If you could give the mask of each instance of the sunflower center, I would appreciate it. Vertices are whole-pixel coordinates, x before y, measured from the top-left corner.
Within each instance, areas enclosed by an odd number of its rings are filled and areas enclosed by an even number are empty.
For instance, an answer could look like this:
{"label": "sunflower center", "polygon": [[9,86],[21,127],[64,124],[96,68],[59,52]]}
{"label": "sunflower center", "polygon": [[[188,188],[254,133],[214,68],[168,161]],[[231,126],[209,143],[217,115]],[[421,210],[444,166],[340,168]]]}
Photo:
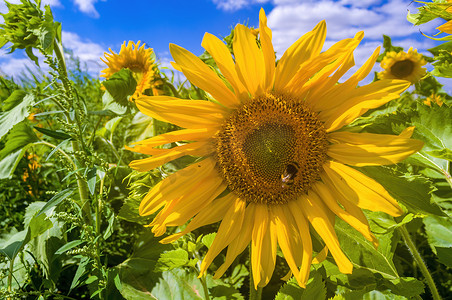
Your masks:
{"label": "sunflower center", "polygon": [[400,78],[404,78],[412,74],[412,73],[414,69],[414,63],[411,59],[406,59],[401,61],[397,61],[391,68],[391,72],[395,77]]}
{"label": "sunflower center", "polygon": [[318,180],[321,167],[325,160],[327,147],[326,132],[321,121],[319,121],[315,113],[311,111],[301,102],[288,96],[267,94],[242,105],[231,114],[215,138],[216,154],[220,171],[230,189],[248,202],[274,204],[286,203],[309,190],[312,183]]}

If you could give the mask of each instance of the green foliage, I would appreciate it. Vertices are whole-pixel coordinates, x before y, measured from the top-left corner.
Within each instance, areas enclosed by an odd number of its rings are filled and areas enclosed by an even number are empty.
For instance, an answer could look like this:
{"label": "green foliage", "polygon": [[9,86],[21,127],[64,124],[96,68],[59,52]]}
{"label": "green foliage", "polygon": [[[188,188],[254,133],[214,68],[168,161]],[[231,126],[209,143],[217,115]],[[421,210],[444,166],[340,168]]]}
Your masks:
{"label": "green foliage", "polygon": [[22,121],[28,116],[30,112],[30,108],[34,103],[35,100],[33,95],[32,95],[20,90],[15,90],[5,101],[2,108],[3,112],[0,115],[0,122],[2,125],[0,128],[0,138],[7,134],[12,127]]}

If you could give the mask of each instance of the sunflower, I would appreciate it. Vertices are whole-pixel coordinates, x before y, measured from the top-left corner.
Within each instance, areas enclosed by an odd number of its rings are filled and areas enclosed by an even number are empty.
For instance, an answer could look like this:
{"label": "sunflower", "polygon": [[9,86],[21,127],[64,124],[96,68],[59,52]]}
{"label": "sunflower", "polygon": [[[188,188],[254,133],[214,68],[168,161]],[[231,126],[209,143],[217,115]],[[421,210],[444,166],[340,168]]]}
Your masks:
{"label": "sunflower", "polygon": [[407,53],[403,51],[398,52],[392,51],[388,52],[381,62],[381,66],[384,70],[378,73],[378,77],[381,79],[401,79],[410,81],[411,83],[415,83],[426,73],[426,69],[422,67],[427,63],[424,59],[421,54],[417,53],[417,50],[411,47]]}
{"label": "sunflower", "polygon": [[[158,213],[149,225],[156,236],[164,235],[167,227],[184,225],[190,220],[184,230],[164,238],[161,242],[168,243],[199,227],[221,221],[215,238],[201,264],[201,276],[205,273],[215,257],[227,247],[225,262],[216,270],[215,278],[220,277],[243,250],[251,243],[251,270],[255,286],[266,286],[274,270],[278,245],[299,285],[304,287],[309,277],[311,263],[317,261],[329,250],[342,273],[352,273],[353,266],[341,249],[334,229],[335,215],[344,220],[376,246],[378,242],[370,230],[368,222],[361,209],[385,212],[394,217],[404,213],[397,203],[379,183],[359,172],[355,167],[385,165],[397,163],[422,148],[422,142],[410,139],[413,128],[406,129],[399,136],[365,133],[347,132],[345,126],[370,109],[378,107],[399,96],[411,84],[403,80],[385,79],[360,87],[356,86],[371,70],[379,54],[379,48],[357,72],[342,84],[337,84],[338,79],[354,65],[353,52],[363,37],[362,33],[334,44],[331,48],[321,53],[326,33],[326,26],[324,20],[293,44],[284,54],[276,66],[271,31],[268,27],[265,12],[260,10],[259,44],[252,30],[240,24],[235,27],[233,43],[234,61],[225,43],[207,32],[201,44],[212,56],[222,74],[221,78],[195,55],[181,47],[171,44],[170,51],[175,61],[174,65],[194,84],[209,93],[216,101],[188,100],[165,96],[144,96],[137,99],[137,107],[147,115],[184,128],[135,143],[131,150],[153,156],[144,159],[132,161],[129,166],[139,171],[147,171],[185,155],[200,156],[198,161],[170,175],[154,186],[142,200],[139,211],[142,216]],[[326,246],[314,259],[310,228],[316,231]],[[169,149],[155,147],[180,141],[192,141]]]}
{"label": "sunflower", "polygon": [[422,102],[426,105],[431,107],[432,103],[436,103],[437,105],[441,107],[443,104],[443,102],[441,96],[434,93],[433,93]]}
{"label": "sunflower", "polygon": [[104,53],[105,59],[101,58],[102,61],[107,64],[108,68],[102,70],[102,74],[101,77],[109,78],[114,74],[124,68],[130,69],[133,73],[134,77],[137,82],[136,92],[131,96],[130,100],[136,99],[143,94],[145,90],[152,88],[154,95],[158,95],[159,91],[157,87],[160,82],[156,69],[156,65],[153,59],[153,49],[145,49],[145,45],[144,43],[139,47],[141,42],[139,40],[136,44],[130,40],[126,47],[126,42],[124,42],[118,55],[110,49],[108,50],[112,53]]}

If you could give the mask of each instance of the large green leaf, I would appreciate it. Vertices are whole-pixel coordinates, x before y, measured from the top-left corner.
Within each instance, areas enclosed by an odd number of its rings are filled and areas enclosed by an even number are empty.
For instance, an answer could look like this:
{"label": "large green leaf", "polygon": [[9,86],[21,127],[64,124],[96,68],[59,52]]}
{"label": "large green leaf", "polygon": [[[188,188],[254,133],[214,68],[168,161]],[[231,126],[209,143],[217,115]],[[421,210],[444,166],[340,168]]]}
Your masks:
{"label": "large green leaf", "polygon": [[127,299],[155,299],[151,296],[151,292],[159,281],[159,273],[154,272],[155,267],[160,256],[164,251],[171,250],[171,245],[160,244],[150,231],[138,238],[131,257],[116,267],[119,271],[119,276],[121,283],[121,294]]}
{"label": "large green leaf", "polygon": [[35,100],[34,96],[31,94],[27,94],[23,91],[17,90],[12,93],[8,99],[6,99],[3,108],[4,112],[0,113],[0,138],[7,134],[12,127],[18,123],[22,121],[29,115],[31,106],[34,104]]}
{"label": "large green leaf", "polygon": [[436,253],[439,261],[448,266],[452,268],[452,223],[451,219],[447,217],[430,216],[423,219],[423,223],[424,222],[429,244],[434,252]]}
{"label": "large green leaf", "polygon": [[15,125],[7,136],[7,140],[4,148],[0,152],[0,160],[1,160],[10,154],[38,140],[37,136],[34,133],[30,126],[26,122],[22,122]]}
{"label": "large green leaf", "polygon": [[416,176],[406,175],[402,173],[386,167],[363,167],[358,170],[374,179],[382,185],[392,196],[406,207],[412,213],[431,214],[443,216],[445,215],[436,203],[431,201],[432,195],[434,188],[428,180],[422,177]]}
{"label": "large green leaf", "polygon": [[200,300],[205,299],[202,285],[196,274],[192,272],[188,272],[182,269],[175,269],[163,272],[161,277],[157,285],[152,289],[151,294],[153,296],[157,299],[190,300]]}
{"label": "large green leaf", "polygon": [[26,147],[13,153],[11,153],[4,158],[0,161],[0,179],[10,178],[13,174],[17,166],[24,155],[26,151]]}
{"label": "large green leaf", "polygon": [[305,288],[301,288],[293,277],[285,284],[281,288],[276,295],[275,300],[287,300],[310,299],[326,299],[326,290],[325,283],[322,278],[321,274],[317,270],[313,270],[310,274],[310,278],[307,283]]}
{"label": "large green leaf", "polygon": [[452,151],[452,141],[450,133],[452,132],[452,122],[448,122],[447,120],[452,120],[452,110],[448,107],[444,105],[442,106],[433,106],[431,107],[419,104],[417,108],[419,116],[412,119],[413,125],[415,125],[416,129],[413,134],[412,138],[419,139],[424,141],[424,148],[418,153],[423,156],[428,160],[434,169],[439,169],[445,172],[450,172],[449,167],[449,160],[438,158],[429,154],[429,151],[440,151],[446,149]]}
{"label": "large green leaf", "polygon": [[155,271],[158,272],[167,271],[184,266],[184,265],[188,264],[189,260],[188,253],[186,250],[182,249],[175,249],[177,250],[172,250],[161,254],[159,259],[155,267]]}
{"label": "large green leaf", "polygon": [[355,266],[369,270],[372,272],[381,274],[384,278],[393,279],[398,277],[397,271],[392,261],[393,257],[391,241],[392,233],[390,232],[377,236],[380,244],[377,250],[372,243],[368,241],[358,232],[349,225],[340,219],[337,219],[335,227],[336,231],[341,247]]}
{"label": "large green leaf", "polygon": [[128,106],[128,96],[133,95],[136,89],[137,83],[133,76],[133,72],[128,69],[121,69],[121,70],[112,75],[111,77],[103,82],[104,87],[106,88],[108,92],[113,98],[115,102],[123,106]]}

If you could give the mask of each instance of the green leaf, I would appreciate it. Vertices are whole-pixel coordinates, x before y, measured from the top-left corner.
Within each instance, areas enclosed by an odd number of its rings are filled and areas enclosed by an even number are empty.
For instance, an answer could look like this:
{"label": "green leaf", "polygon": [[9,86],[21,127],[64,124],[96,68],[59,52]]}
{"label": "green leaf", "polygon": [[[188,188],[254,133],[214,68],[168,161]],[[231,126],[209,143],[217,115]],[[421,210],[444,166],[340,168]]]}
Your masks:
{"label": "green leaf", "polygon": [[119,275],[122,289],[120,291],[123,296],[127,299],[150,299],[150,291],[156,286],[159,281],[159,274],[154,272],[154,270],[161,253],[171,249],[171,245],[160,244],[158,239],[154,238],[152,233],[148,230],[141,236],[136,241],[133,252],[129,259],[128,259],[116,267],[119,271]]}
{"label": "green leaf", "polygon": [[337,219],[335,227],[339,242],[340,242],[341,248],[347,255],[356,268],[356,266],[369,270],[374,273],[380,273],[384,278],[393,279],[398,278],[398,274],[392,260],[393,256],[391,245],[391,241],[392,233],[388,233],[377,236],[380,244],[377,250],[372,243],[368,241],[358,232],[349,225],[340,219]]}
{"label": "green leaf", "polygon": [[192,272],[188,272],[182,269],[174,269],[170,271],[166,271],[162,273],[162,277],[156,286],[152,289],[151,294],[153,296],[157,299],[169,299],[192,300],[202,300],[206,298],[204,294],[202,286],[196,274]]}
{"label": "green leaf", "polygon": [[58,193],[51,198],[41,209],[38,213],[38,215],[46,213],[48,210],[52,208],[57,206],[59,204],[64,200],[72,195],[75,189],[73,188],[68,188]]}
{"label": "green leaf", "polygon": [[4,158],[0,161],[0,179],[10,178],[13,174],[17,166],[24,155],[26,151],[26,147],[13,153],[11,153]]}
{"label": "green leaf", "polygon": [[452,248],[452,222],[450,218],[446,217],[429,216],[425,218],[424,217],[423,221],[426,227],[426,232],[428,237],[428,241],[430,245],[435,252],[435,247],[441,247]]}
{"label": "green leaf", "polygon": [[443,150],[438,150],[426,151],[427,154],[434,157],[450,161],[452,161],[452,150],[448,149],[441,149]]}
{"label": "green leaf", "polygon": [[285,284],[282,287],[278,292],[274,300],[287,300],[310,299],[326,299],[326,287],[321,275],[317,270],[313,270],[310,275],[310,278],[307,283],[305,289],[301,288],[293,277]]}
{"label": "green leaf", "polygon": [[418,104],[417,109],[419,116],[417,117],[413,117],[412,121],[416,128],[413,134],[412,138],[422,140],[424,143],[424,148],[418,153],[431,161],[432,168],[437,169],[439,168],[446,172],[449,167],[449,161],[447,160],[435,157],[428,154],[429,151],[448,149],[452,150],[452,140],[449,135],[452,131],[452,122],[445,122],[445,120],[452,120],[452,109],[451,109],[444,105],[440,107],[438,106],[430,107]]}
{"label": "green leaf", "polygon": [[95,190],[97,176],[97,169],[94,165],[94,167],[90,168],[87,173],[87,182],[88,188],[92,196],[94,194]]}
{"label": "green leaf", "polygon": [[125,136],[125,140],[127,144],[134,142],[140,141],[155,135],[154,128],[153,124],[156,120],[140,112],[137,112],[129,125],[126,130]]}
{"label": "green leaf", "polygon": [[410,299],[417,297],[423,293],[424,293],[424,285],[422,282],[415,278],[409,277],[401,277],[390,281],[392,282],[390,283],[394,285],[390,287],[392,293],[399,295],[404,296]]}
{"label": "green leaf", "polygon": [[33,131],[30,127],[26,122],[22,122],[15,125],[7,136],[6,142],[4,148],[0,152],[0,160],[7,156],[11,153],[15,152],[20,149],[25,147],[30,144],[38,140],[37,136],[35,135]]}
{"label": "green leaf", "polygon": [[55,131],[44,128],[39,128],[41,127],[34,126],[35,129],[43,134],[56,139],[59,140],[65,140],[72,139],[72,137],[68,134],[64,132],[60,131]]}
{"label": "green leaf", "polygon": [[74,275],[70,288],[70,292],[82,282],[81,277],[86,274],[86,268],[90,261],[90,258],[88,257],[82,257],[79,264],[75,274]]}
{"label": "green leaf", "polygon": [[29,115],[31,106],[34,104],[35,99],[32,94],[27,94],[22,91],[16,90],[11,94],[9,98],[5,100],[5,106],[3,107],[3,111],[0,115],[0,138],[7,134],[12,127],[25,119]]}
{"label": "green leaf", "polygon": [[442,263],[450,268],[452,268],[452,248],[450,248],[436,247],[437,257],[438,257],[438,261]]}
{"label": "green leaf", "polygon": [[441,216],[445,215],[436,203],[431,201],[432,195],[434,188],[428,180],[419,176],[406,176],[400,172],[391,169],[386,167],[363,167],[358,170],[374,179],[384,187],[393,197],[404,205],[411,213],[432,214]]}
{"label": "green leaf", "polygon": [[136,89],[137,83],[133,76],[133,72],[128,69],[121,69],[121,70],[112,75],[109,79],[106,80],[102,83],[108,92],[113,98],[115,102],[123,106],[128,106],[128,96],[133,95]]}
{"label": "green leaf", "polygon": [[81,240],[74,240],[65,244],[57,250],[54,254],[56,255],[60,255],[64,253],[69,250],[73,249],[73,248],[78,246],[83,243],[85,242]]}
{"label": "green leaf", "polygon": [[161,254],[155,267],[154,271],[157,272],[167,271],[184,266],[185,265],[189,262],[188,256],[188,252],[183,249],[175,249],[177,250],[172,250]]}
{"label": "green leaf", "polygon": [[209,249],[212,244],[216,236],[216,235],[215,231],[214,233],[211,233],[203,236],[201,241],[202,241],[203,244]]}
{"label": "green leaf", "polygon": [[102,97],[103,107],[104,110],[107,110],[113,112],[114,114],[121,115],[126,113],[128,109],[128,107],[115,102],[115,99],[110,94],[107,90]]}
{"label": "green leaf", "polygon": [[13,260],[22,248],[24,246],[24,242],[28,242],[30,239],[30,232],[27,227],[27,229],[21,231],[16,233],[8,238],[8,240],[0,242],[0,253],[1,253],[8,257],[9,260]]}
{"label": "green leaf", "polygon": [[211,299],[216,300],[245,300],[245,299],[241,293],[236,289],[235,288],[223,285],[218,285],[213,287],[209,290]]}

